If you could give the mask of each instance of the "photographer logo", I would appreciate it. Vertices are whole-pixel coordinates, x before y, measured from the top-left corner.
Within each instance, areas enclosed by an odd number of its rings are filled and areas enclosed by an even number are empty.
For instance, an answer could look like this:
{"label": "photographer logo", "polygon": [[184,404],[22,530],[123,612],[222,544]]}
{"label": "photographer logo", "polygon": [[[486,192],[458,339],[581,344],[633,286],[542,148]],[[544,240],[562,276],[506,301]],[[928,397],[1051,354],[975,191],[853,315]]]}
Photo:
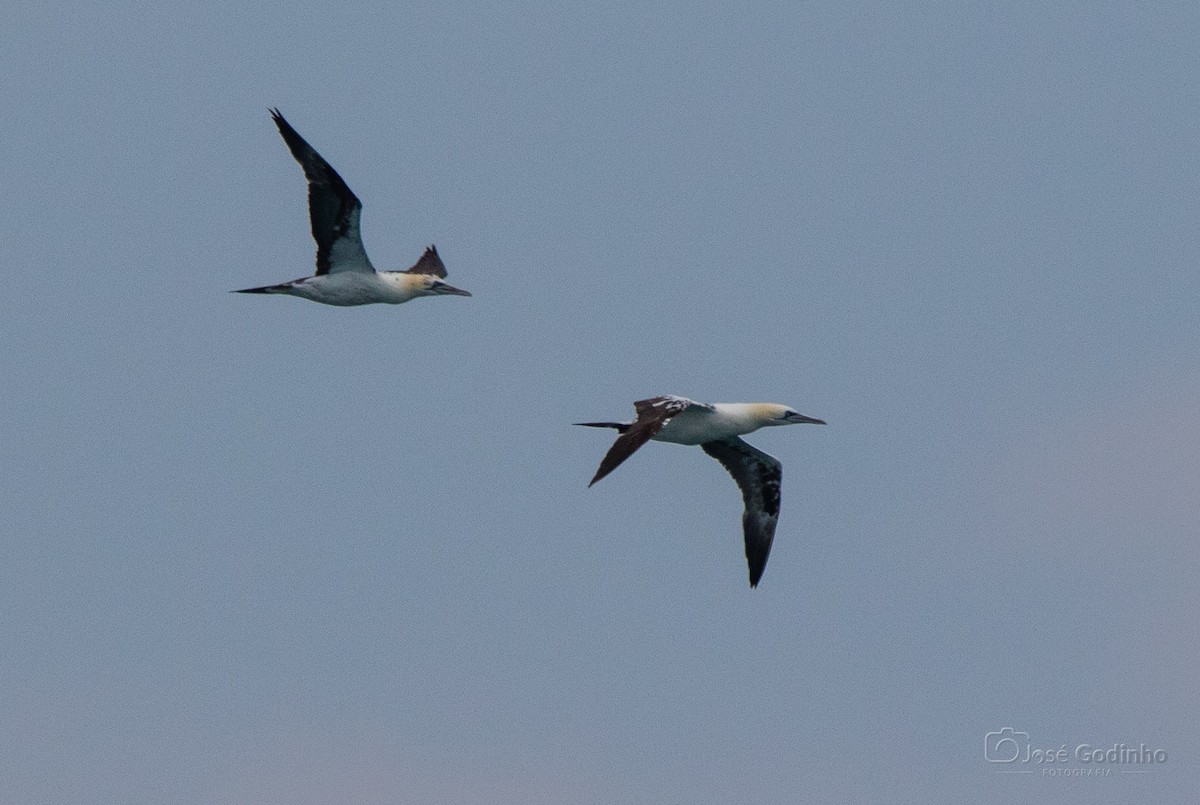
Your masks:
{"label": "photographer logo", "polygon": [[1080,743],[1070,747],[1065,742],[1057,746],[1038,747],[1031,740],[1029,733],[1008,726],[984,734],[984,760],[997,766],[996,773],[1031,774],[1037,772],[1046,777],[1111,777],[1114,771],[1125,774],[1149,774],[1156,766],[1167,762],[1168,756],[1166,749],[1153,748],[1142,742],[1135,746],[1125,743],[1104,744]]}
{"label": "photographer logo", "polygon": [[987,761],[993,763],[1015,763],[1029,747],[1029,734],[1025,732],[1017,732],[1010,727],[1006,727],[998,731],[986,733],[985,737],[984,756]]}

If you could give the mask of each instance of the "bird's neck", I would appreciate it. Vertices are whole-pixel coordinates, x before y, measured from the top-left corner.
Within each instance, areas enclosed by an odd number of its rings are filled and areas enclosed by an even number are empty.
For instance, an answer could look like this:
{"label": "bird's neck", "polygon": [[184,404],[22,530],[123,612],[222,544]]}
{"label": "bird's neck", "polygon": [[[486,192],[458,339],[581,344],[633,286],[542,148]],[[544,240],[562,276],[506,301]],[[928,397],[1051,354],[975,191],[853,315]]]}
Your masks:
{"label": "bird's neck", "polygon": [[426,287],[426,281],[423,275],[397,271],[384,271],[377,274],[378,278],[395,294],[405,300],[413,298],[422,294]]}
{"label": "bird's neck", "polygon": [[761,404],[753,403],[716,403],[714,407],[718,416],[728,427],[739,435],[750,433],[768,424],[771,419]]}

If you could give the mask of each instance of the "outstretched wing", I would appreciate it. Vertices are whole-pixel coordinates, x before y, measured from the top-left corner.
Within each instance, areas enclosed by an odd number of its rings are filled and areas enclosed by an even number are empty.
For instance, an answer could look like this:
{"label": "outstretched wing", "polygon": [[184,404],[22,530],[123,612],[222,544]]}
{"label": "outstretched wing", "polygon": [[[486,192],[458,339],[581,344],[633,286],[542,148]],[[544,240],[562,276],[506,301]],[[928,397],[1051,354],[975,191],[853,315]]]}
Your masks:
{"label": "outstretched wing", "polygon": [[746,553],[751,587],[755,587],[762,576],[772,543],[780,509],[782,467],[777,459],[757,449],[735,436],[728,439],[706,442],[701,445],[703,450],[721,463],[734,479],[742,492],[744,504],[743,523]]}
{"label": "outstretched wing", "polygon": [[685,398],[672,396],[661,396],[638,401],[634,403],[638,418],[616,440],[603,459],[598,470],[589,484],[591,486],[611,472],[662,429],[670,419],[691,407],[696,406],[707,407]]}
{"label": "outstretched wing", "polygon": [[317,245],[316,275],[347,271],[370,272],[374,271],[362,244],[360,230],[361,203],[335,170],[295,130],[283,117],[277,109],[271,109],[271,115],[291,153],[302,167],[308,182],[310,219],[313,237]]}
{"label": "outstretched wing", "polygon": [[444,279],[447,275],[445,267],[434,245],[429,245],[419,260],[414,265],[407,269],[405,273],[432,275]]}

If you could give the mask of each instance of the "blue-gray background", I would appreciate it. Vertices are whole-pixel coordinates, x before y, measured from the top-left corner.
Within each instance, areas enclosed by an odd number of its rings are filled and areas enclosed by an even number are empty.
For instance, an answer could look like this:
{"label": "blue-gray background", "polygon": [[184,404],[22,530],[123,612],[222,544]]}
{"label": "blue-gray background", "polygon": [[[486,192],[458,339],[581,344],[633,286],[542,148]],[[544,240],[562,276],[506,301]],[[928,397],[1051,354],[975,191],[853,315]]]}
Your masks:
{"label": "blue-gray background", "polygon": [[[1196,624],[1200,620],[1197,213],[1200,196],[1200,13],[1194,3],[600,3],[21,4],[6,11],[0,51],[3,147],[0,438],[0,803],[1194,802],[1200,780]],[[770,429],[749,438],[785,463],[784,514],[761,588],[746,586],[738,492],[719,466],[697,450],[653,444],[595,489],[584,488],[612,436],[568,423],[630,416],[632,400],[666,392],[712,401],[772,400],[829,420],[829,427]],[[265,111],[276,104],[364,199],[366,244],[377,266],[403,269],[432,241],[471,297],[345,310],[227,291],[304,276],[312,267],[303,180]],[[984,757],[985,734],[1007,727],[1029,733],[1034,749],[1122,744],[1166,750],[1168,762],[1098,778],[999,773]]]}

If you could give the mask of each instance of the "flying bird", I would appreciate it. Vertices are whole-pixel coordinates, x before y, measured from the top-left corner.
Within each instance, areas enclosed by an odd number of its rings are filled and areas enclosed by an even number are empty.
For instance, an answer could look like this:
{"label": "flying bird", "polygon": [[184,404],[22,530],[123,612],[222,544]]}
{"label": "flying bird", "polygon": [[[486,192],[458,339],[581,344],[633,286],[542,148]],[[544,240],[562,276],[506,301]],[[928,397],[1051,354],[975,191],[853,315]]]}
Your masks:
{"label": "flying bird", "polygon": [[239,293],[287,294],[330,305],[350,306],[374,303],[399,304],[421,296],[447,295],[472,296],[468,292],[445,283],[446,269],[434,246],[429,246],[418,261],[406,271],[376,271],[365,252],[360,233],[361,202],[329,163],[298,134],[277,109],[271,109],[271,115],[290,151],[302,167],[307,180],[312,234],[317,246],[315,275],[279,284],[238,290]]}
{"label": "flying bird", "polygon": [[826,424],[823,420],[804,415],[784,405],[761,403],[725,403],[707,404],[676,396],[661,396],[634,402],[637,418],[632,423],[602,422],[574,423],[581,426],[617,429],[620,435],[604,457],[589,487],[610,473],[649,440],[699,446],[724,466],[740,488],[744,503],[743,526],[750,585],[756,587],[763,573],[773,539],[779,513],[782,469],[778,460],[738,438],[766,426],[793,424]]}

